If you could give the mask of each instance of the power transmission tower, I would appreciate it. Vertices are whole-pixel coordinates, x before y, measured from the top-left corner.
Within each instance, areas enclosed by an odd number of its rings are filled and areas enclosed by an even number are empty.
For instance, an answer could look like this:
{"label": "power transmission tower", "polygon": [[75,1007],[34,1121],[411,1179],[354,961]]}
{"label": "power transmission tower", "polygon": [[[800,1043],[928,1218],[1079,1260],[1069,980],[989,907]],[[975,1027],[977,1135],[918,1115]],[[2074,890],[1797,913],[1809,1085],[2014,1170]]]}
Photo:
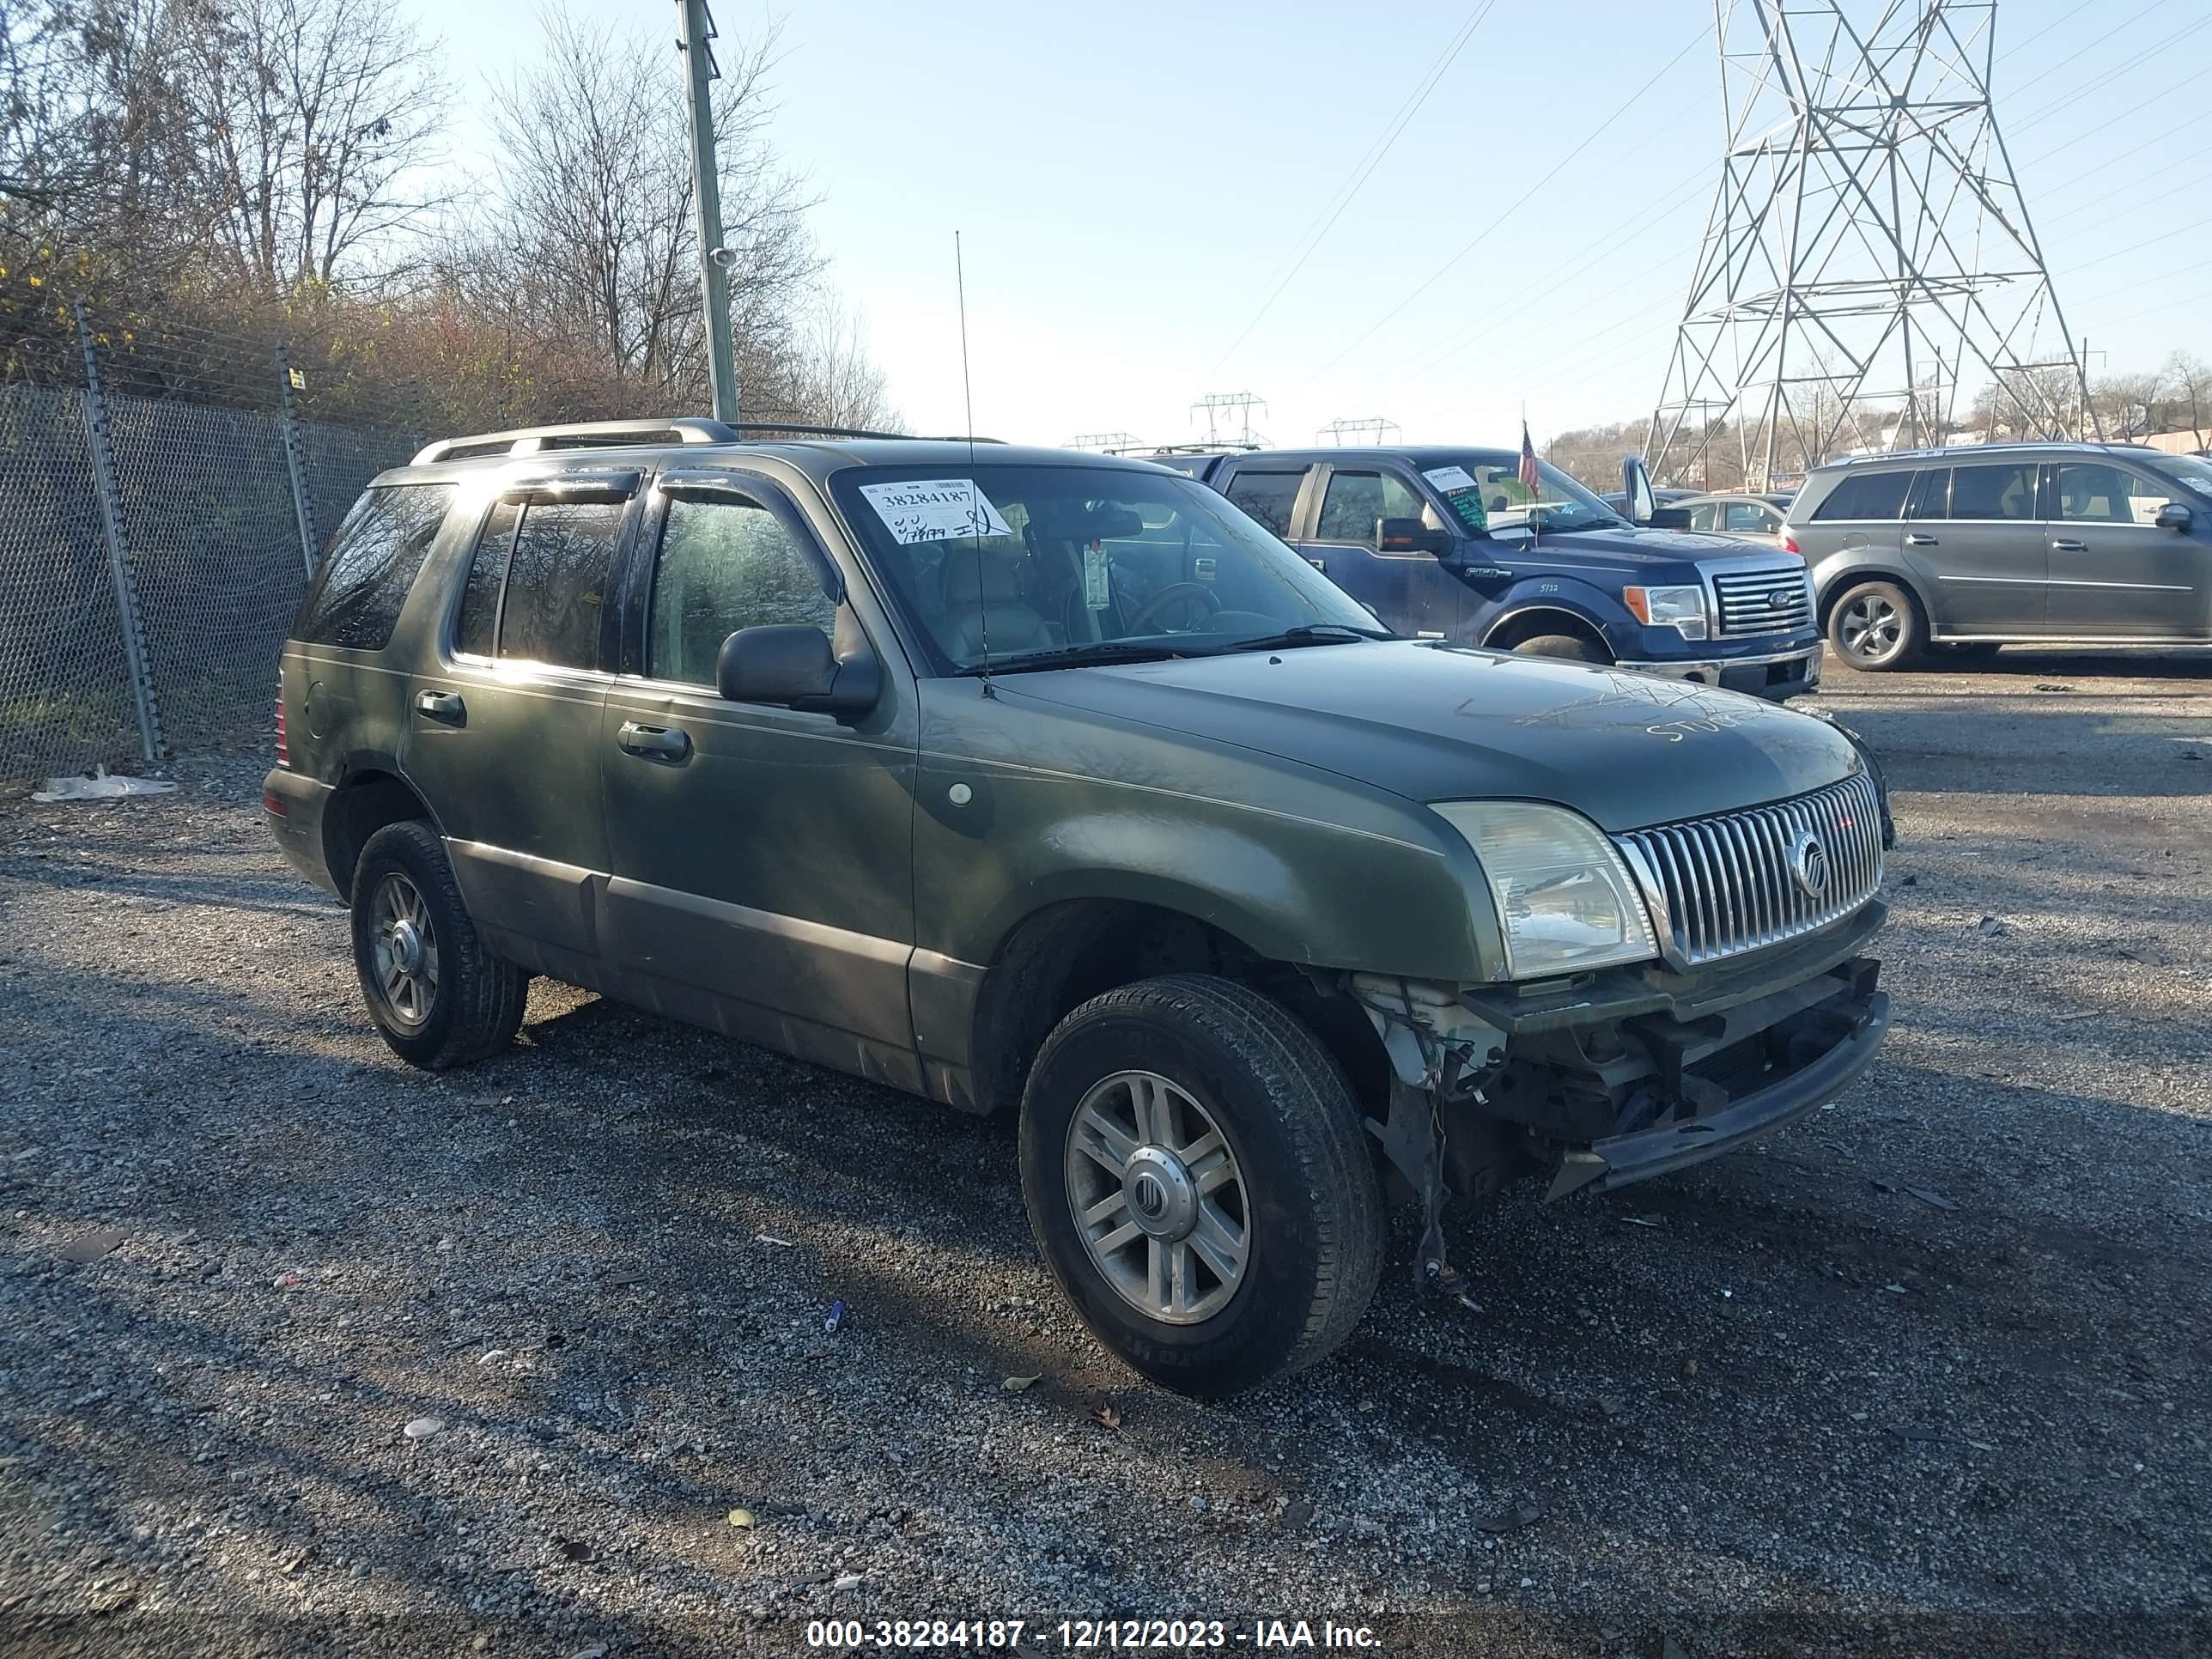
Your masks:
{"label": "power transmission tower", "polygon": [[1346,444],[1349,439],[1360,434],[1369,434],[1366,441],[1377,447],[1385,442],[1387,434],[1401,433],[1402,429],[1397,422],[1381,417],[1340,418],[1318,429],[1316,435],[1316,443]]}
{"label": "power transmission tower", "polygon": [[1069,449],[1094,451],[1103,453],[1113,454],[1146,447],[1134,434],[1123,430],[1076,434],[1066,441],[1063,447]]}
{"label": "power transmission tower", "polygon": [[2085,380],[1995,118],[1990,88],[1996,0],[1714,0],[1728,136],[1723,170],[1644,451],[1655,477],[1709,473],[1720,444],[1735,448],[1747,485],[1765,485],[1780,466],[1800,471],[1841,450],[1907,447],[1943,441],[1962,388],[1989,383],[2003,422],[2031,436],[2066,436],[2088,405]]}
{"label": "power transmission tower", "polygon": [[1221,430],[1222,416],[1234,412],[1238,421],[1238,441],[1249,448],[1266,441],[1262,438],[1256,439],[1249,425],[1252,409],[1267,410],[1264,400],[1248,392],[1231,393],[1207,393],[1190,407],[1194,417],[1202,410],[1206,415],[1206,434],[1204,441],[1211,445],[1224,441]]}
{"label": "power transmission tower", "polygon": [[732,258],[724,245],[710,86],[720,76],[710,46],[716,33],[705,0],[678,0],[682,20],[679,43],[685,62],[687,106],[714,416],[733,423],[738,419],[739,401],[729,311],[728,266]]}

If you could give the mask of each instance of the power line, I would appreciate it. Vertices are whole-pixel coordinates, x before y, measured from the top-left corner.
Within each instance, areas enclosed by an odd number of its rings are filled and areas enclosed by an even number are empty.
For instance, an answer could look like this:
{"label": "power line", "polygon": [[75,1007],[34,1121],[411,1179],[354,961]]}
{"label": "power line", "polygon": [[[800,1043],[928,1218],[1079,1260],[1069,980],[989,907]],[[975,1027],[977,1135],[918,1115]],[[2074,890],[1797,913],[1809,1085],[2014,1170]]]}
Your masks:
{"label": "power line", "polygon": [[1485,0],[1472,12],[1416,90],[1401,106],[1355,169],[1355,173],[1333,199],[1334,208],[1324,207],[1325,219],[1304,238],[1291,265],[1208,374],[1218,371],[1234,356],[1346,210],[1362,185],[1380,164],[1494,6],[1497,0]]}
{"label": "power line", "polygon": [[2033,125],[2069,107],[2149,58],[2166,52],[2184,40],[2212,26],[2212,16],[2208,16],[2185,28],[2172,33],[2098,77],[2078,87],[2068,95],[2033,112],[2020,125],[2023,127]]}
{"label": "power line", "polygon": [[1644,97],[1704,38],[1701,31],[1626,100],[1614,108],[1611,115],[1513,204],[1410,293],[1306,380],[1298,390],[1313,384],[1410,306],[1569,165]]}
{"label": "power line", "polygon": [[[2063,70],[2077,69],[2078,65],[2071,58],[2063,60],[2040,73],[2013,86],[2009,90],[2014,95]],[[2111,40],[2148,13],[2170,3],[2170,0],[2152,0],[2150,3],[2124,21],[2103,32],[2102,40]],[[2076,6],[2033,36],[2020,43],[2022,47],[2087,7],[2084,4]],[[1996,61],[2003,61],[2013,54],[2009,51]]]}
{"label": "power line", "polygon": [[2017,43],[1998,56],[1996,62],[2006,61],[2029,45],[2044,36],[2094,3],[2100,3],[2101,0],[2082,0],[2050,23]]}

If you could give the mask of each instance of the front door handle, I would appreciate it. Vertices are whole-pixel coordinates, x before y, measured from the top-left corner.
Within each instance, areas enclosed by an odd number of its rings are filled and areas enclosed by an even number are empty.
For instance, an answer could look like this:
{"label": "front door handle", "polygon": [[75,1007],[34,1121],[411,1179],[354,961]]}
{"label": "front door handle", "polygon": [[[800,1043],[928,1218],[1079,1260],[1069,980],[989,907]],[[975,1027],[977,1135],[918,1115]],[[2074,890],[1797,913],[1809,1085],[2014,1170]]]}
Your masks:
{"label": "front door handle", "polygon": [[1908,534],[1905,538],[1906,544],[1915,546],[1935,546],[1939,544],[1936,537],[1918,534]]}
{"label": "front door handle", "polygon": [[618,731],[617,744],[625,752],[656,761],[678,762],[688,757],[691,746],[688,734],[680,729],[644,726],[633,721],[623,723]]}
{"label": "front door handle", "polygon": [[428,718],[446,724],[458,726],[465,724],[466,710],[463,698],[456,693],[425,690],[418,692],[415,701],[416,712]]}
{"label": "front door handle", "polygon": [[2086,543],[2078,540],[2066,539],[2057,539],[2052,541],[2051,544],[2051,550],[2055,551],[2079,552],[2087,551]]}
{"label": "front door handle", "polygon": [[1326,574],[1326,562],[1321,558],[1308,556],[1306,562],[1316,570]]}

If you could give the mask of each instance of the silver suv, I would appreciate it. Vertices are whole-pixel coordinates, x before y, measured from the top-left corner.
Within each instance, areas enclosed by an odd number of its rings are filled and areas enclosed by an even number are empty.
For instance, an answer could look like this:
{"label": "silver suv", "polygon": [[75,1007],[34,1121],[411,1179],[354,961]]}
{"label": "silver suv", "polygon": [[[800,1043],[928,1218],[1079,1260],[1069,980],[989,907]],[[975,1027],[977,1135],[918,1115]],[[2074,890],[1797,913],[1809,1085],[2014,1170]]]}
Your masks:
{"label": "silver suv", "polygon": [[1847,665],[1865,671],[1899,668],[1933,650],[1967,653],[2014,642],[2091,645],[2212,642],[2212,462],[2140,447],[2041,442],[1910,452],[1838,462],[1813,470],[1782,531],[1782,545],[1807,559],[1827,641]]}

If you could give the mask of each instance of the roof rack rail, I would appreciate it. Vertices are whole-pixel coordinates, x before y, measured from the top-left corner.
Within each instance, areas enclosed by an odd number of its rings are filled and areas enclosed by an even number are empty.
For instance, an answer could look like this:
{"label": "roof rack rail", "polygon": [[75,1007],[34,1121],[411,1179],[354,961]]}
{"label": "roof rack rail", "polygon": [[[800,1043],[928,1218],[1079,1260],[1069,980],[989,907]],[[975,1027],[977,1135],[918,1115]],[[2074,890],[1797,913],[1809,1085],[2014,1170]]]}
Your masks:
{"label": "roof rack rail", "polygon": [[[555,424],[493,432],[437,441],[425,447],[412,458],[415,465],[495,455],[520,456],[556,450],[675,441],[685,444],[729,444],[753,436],[771,434],[858,439],[902,439],[911,435],[870,429],[786,422],[726,422],[711,418],[683,416]],[[1003,441],[980,437],[970,440],[951,438],[928,441],[997,443]]]}
{"label": "roof rack rail", "polygon": [[690,416],[663,419],[641,419],[547,425],[463,436],[431,442],[414,456],[411,465],[426,465],[442,461],[492,455],[526,455],[546,450],[647,442],[672,437],[683,443],[708,444],[737,441],[738,431],[720,421]]}

